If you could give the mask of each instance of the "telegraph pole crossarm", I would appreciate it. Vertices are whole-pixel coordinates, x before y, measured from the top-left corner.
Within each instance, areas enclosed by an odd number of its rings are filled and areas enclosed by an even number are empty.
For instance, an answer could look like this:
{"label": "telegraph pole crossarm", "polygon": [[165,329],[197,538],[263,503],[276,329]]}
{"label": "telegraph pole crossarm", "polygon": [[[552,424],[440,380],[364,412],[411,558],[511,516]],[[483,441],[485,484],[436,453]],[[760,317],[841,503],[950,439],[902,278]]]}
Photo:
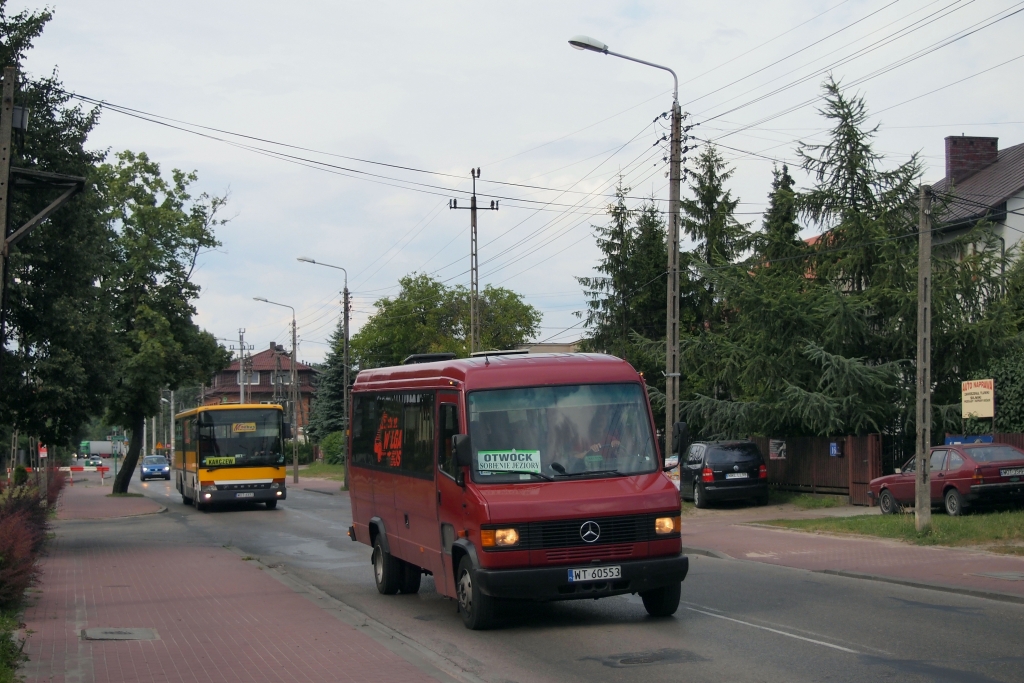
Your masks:
{"label": "telegraph pole crossarm", "polygon": [[[466,209],[471,210],[471,245],[470,258],[471,262],[470,313],[470,332],[469,337],[470,353],[477,351],[480,345],[480,320],[478,308],[479,288],[477,213],[479,207],[476,192],[476,181],[480,176],[480,168],[471,169],[471,174],[473,181],[473,188],[470,207],[458,207],[456,198],[449,201],[449,208],[453,210]],[[486,210],[499,210],[499,201],[492,200]]]}

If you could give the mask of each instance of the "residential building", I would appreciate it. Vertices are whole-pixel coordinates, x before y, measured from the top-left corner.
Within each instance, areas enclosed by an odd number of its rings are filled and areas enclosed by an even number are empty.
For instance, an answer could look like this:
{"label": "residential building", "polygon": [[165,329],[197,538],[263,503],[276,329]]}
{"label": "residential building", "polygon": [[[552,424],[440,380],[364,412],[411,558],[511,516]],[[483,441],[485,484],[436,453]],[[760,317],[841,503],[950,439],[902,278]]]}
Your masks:
{"label": "residential building", "polygon": [[[279,403],[287,408],[291,393],[291,364],[290,355],[283,346],[270,342],[269,348],[250,356],[248,377],[243,377],[240,371],[240,359],[235,359],[227,368],[216,375],[211,386],[206,389],[204,396],[204,405],[239,403],[244,382],[247,403]],[[296,365],[300,398],[297,418],[298,434],[302,435],[309,418],[310,403],[315,396],[315,383],[316,369],[299,361]]]}

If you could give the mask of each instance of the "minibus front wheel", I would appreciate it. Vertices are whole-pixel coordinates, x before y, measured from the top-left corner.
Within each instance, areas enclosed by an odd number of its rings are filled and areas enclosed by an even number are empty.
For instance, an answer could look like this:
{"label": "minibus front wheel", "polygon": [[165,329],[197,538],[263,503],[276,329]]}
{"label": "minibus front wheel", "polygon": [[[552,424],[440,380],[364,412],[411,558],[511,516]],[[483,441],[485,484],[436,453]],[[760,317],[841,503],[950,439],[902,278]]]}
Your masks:
{"label": "minibus front wheel", "polygon": [[493,598],[484,594],[480,589],[478,583],[473,581],[472,562],[468,555],[461,558],[457,572],[457,592],[459,609],[466,627],[472,630],[480,630],[488,628],[491,624],[495,607]]}
{"label": "minibus front wheel", "polygon": [[390,595],[396,594],[401,586],[404,572],[401,561],[384,550],[380,535],[378,535],[374,543],[373,555],[372,557],[376,587],[381,594]]}

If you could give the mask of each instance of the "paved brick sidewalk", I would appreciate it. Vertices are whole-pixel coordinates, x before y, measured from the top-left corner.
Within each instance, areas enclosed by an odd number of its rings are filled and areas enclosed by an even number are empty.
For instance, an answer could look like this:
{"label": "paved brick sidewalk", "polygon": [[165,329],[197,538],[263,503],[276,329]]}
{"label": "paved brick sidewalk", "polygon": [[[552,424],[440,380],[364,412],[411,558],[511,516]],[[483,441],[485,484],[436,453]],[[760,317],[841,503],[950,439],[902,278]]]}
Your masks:
{"label": "paved brick sidewalk", "polygon": [[76,477],[74,484],[67,485],[62,493],[58,507],[57,518],[61,520],[96,519],[103,519],[157,513],[165,508],[149,498],[137,497],[108,497],[112,490],[112,479],[108,477],[105,484],[101,485],[99,477],[91,474],[86,477]]}
{"label": "paved brick sidewalk", "polygon": [[[435,680],[415,666],[282,584],[258,564],[222,547],[188,545],[188,539],[138,540],[153,532],[178,530],[163,516],[58,526],[57,537],[45,558],[39,596],[24,617],[31,635],[26,646],[30,661],[24,671],[27,682],[56,681],[99,683],[134,682],[261,681],[424,683]],[[159,639],[132,641],[94,641],[81,639],[82,628],[155,628]]]}
{"label": "paved brick sidewalk", "polygon": [[1024,597],[1024,580],[1008,580],[978,575],[998,573],[1017,574],[1024,578],[1024,558],[958,549],[914,546],[902,542],[854,537],[846,537],[755,527],[736,523],[732,517],[717,518],[712,515],[702,515],[699,519],[684,518],[683,541],[684,546],[718,551],[734,558],[818,571],[823,570],[878,575],[894,579],[936,584],[968,590],[1007,593]]}

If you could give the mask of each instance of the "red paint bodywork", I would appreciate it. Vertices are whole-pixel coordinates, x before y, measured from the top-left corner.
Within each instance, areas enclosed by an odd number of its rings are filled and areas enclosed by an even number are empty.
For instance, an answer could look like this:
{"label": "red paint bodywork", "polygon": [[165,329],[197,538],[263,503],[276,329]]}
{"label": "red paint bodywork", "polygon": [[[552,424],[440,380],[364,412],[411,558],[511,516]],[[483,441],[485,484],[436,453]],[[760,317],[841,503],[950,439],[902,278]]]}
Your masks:
{"label": "red paint bodywork", "polygon": [[[350,459],[350,492],[355,540],[371,545],[370,521],[374,516],[383,520],[392,554],[433,573],[438,592],[456,598],[452,558],[442,548],[441,523],[452,523],[459,534],[475,546],[480,566],[487,569],[548,567],[584,562],[680,555],[681,537],[623,544],[538,550],[483,551],[479,545],[480,525],[542,521],[662,512],[679,515],[679,492],[660,468],[649,474],[577,480],[523,482],[511,484],[477,484],[467,474],[464,488],[437,467],[440,430],[435,430],[435,463],[432,480],[353,466]],[[625,360],[598,354],[528,354],[454,360],[360,371],[353,388],[353,397],[361,393],[436,390],[438,403],[457,403],[460,423],[466,429],[466,393],[483,389],[614,383],[634,383],[643,386],[643,379]],[[647,413],[653,435],[656,431],[648,402]],[[347,453],[352,453],[351,436]]]}
{"label": "red paint bodywork", "polygon": [[[940,506],[948,490],[955,487],[966,503],[983,503],[1016,495],[1014,484],[1020,482],[1024,492],[1024,477],[1002,477],[999,470],[1024,467],[1024,451],[1005,444],[958,444],[933,447],[930,452],[947,451],[947,455],[944,459],[942,469],[930,471],[931,503]],[[882,490],[888,490],[900,505],[912,505],[915,500],[915,473],[906,469],[915,462],[912,457],[904,466],[902,473],[883,476],[872,480],[869,485],[872,501],[877,502]],[[971,456],[972,449],[992,446],[1011,448],[1020,452],[1020,460],[991,463],[978,463]],[[963,462],[961,466],[950,469],[951,456],[954,452]]]}

